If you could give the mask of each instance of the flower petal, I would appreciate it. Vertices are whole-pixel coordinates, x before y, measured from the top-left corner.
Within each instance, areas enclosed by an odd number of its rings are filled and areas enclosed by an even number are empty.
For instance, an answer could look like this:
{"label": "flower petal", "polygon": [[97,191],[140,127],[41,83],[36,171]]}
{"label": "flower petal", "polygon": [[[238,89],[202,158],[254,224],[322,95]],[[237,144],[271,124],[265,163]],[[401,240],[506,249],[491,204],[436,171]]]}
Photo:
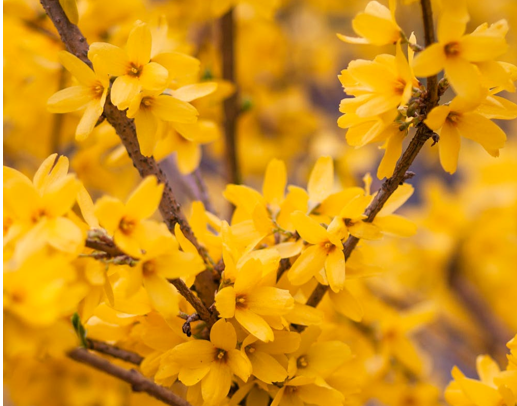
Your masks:
{"label": "flower petal", "polygon": [[214,362],[211,367],[209,373],[202,379],[201,386],[202,394],[204,401],[204,405],[209,406],[215,406],[220,404],[228,394],[232,383],[232,374],[229,366],[222,363]]}
{"label": "flower petal", "polygon": [[345,281],[346,276],[345,271],[345,260],[344,253],[340,249],[336,247],[328,255],[325,262],[325,269],[327,278],[332,291],[337,292],[343,289]]}
{"label": "flower petal", "polygon": [[361,321],[364,314],[363,308],[359,301],[345,288],[336,293],[329,291],[329,297],[336,311],[344,315],[354,321],[359,322]]}
{"label": "flower petal", "polygon": [[213,326],[210,332],[210,339],[213,345],[217,348],[222,349],[226,351],[230,351],[235,349],[237,344],[237,338],[236,334],[235,329],[231,323],[224,320],[220,318]]}
{"label": "flower petal", "polygon": [[152,107],[152,110],[155,115],[163,120],[181,123],[195,123],[197,120],[198,113],[197,109],[187,102],[179,100],[172,96],[164,95],[158,95],[155,100]]}
{"label": "flower petal", "polygon": [[145,219],[151,216],[158,208],[163,193],[164,185],[158,183],[156,176],[147,176],[133,192],[128,199],[126,206],[128,214],[130,214],[139,219]]}
{"label": "flower petal", "polygon": [[438,144],[439,149],[440,163],[445,171],[451,174],[456,171],[460,147],[461,145],[461,138],[455,126],[449,124],[445,124],[440,131],[439,135],[440,137]]}
{"label": "flower petal", "polygon": [[476,67],[465,59],[458,57],[454,57],[452,58],[447,58],[445,65],[445,74],[454,91],[462,98],[474,102],[480,100],[482,96],[482,89],[480,83],[480,76]]}
{"label": "flower petal", "polygon": [[96,60],[96,71],[98,70],[104,74],[108,74],[112,76],[122,76],[126,74],[129,64],[129,60],[125,51],[118,47],[107,43],[96,42],[91,44],[88,53],[88,57],[92,62],[97,55],[98,57]]}
{"label": "flower petal", "polygon": [[421,52],[416,55],[413,61],[412,65],[414,74],[419,77],[429,77],[434,75],[440,72],[444,67],[446,59],[446,53],[445,55],[443,44],[436,43],[431,45]]}
{"label": "flower petal", "polygon": [[119,76],[115,81],[112,86],[111,93],[111,99],[114,105],[118,107],[120,111],[128,108],[132,100],[140,91],[142,86],[138,80],[138,78],[126,75],[122,76]]}
{"label": "flower petal", "polygon": [[142,155],[149,157],[153,155],[157,142],[158,120],[155,115],[153,115],[151,111],[147,109],[140,109],[135,117],[135,125],[139,144]]}
{"label": "flower petal", "polygon": [[262,381],[266,383],[271,384],[274,382],[284,382],[287,377],[287,372],[285,368],[274,358],[270,355],[264,352],[260,351],[256,351],[254,354],[248,354],[253,367],[253,375]]}
{"label": "flower petal", "polygon": [[313,168],[308,182],[307,189],[309,195],[309,199],[314,203],[322,201],[331,194],[334,182],[334,178],[333,161],[331,157],[327,156],[325,157],[320,157],[317,161]]}
{"label": "flower petal", "polygon": [[47,102],[47,108],[50,113],[66,113],[78,110],[85,107],[93,98],[89,88],[82,86],[75,86],[63,89],[52,95]]}
{"label": "flower petal", "polygon": [[235,313],[236,297],[234,288],[231,286],[220,289],[215,297],[215,305],[219,313],[222,318],[230,318],[234,317]]}
{"label": "flower petal", "polygon": [[249,310],[243,309],[236,309],[235,317],[240,324],[251,334],[263,341],[266,342],[274,340],[274,335],[272,330],[268,323],[260,316],[256,314]]}
{"label": "flower petal", "polygon": [[326,252],[319,246],[313,245],[304,250],[294,263],[288,273],[288,279],[294,286],[302,285],[309,281],[314,275],[322,270],[324,266],[326,258]]}
{"label": "flower petal", "polygon": [[126,48],[130,62],[137,66],[143,66],[149,62],[151,53],[152,39],[151,32],[145,23],[139,21],[135,24],[136,26],[131,31],[128,37]]}
{"label": "flower petal", "polygon": [[258,287],[250,292],[247,296],[247,305],[250,310],[260,315],[267,315],[276,316],[285,314],[294,307],[294,300],[288,290],[279,289],[274,287],[270,287],[262,286],[263,287]]}
{"label": "flower petal", "polygon": [[499,149],[504,147],[506,139],[506,136],[503,130],[493,122],[479,114],[475,113],[463,113],[460,117],[456,125],[458,132],[464,137],[480,143],[485,149]]}
{"label": "flower petal", "polygon": [[329,239],[327,230],[321,226],[318,222],[300,211],[296,211],[291,215],[291,219],[294,227],[303,240],[311,244],[318,244],[326,241]]}
{"label": "flower petal", "polygon": [[58,54],[59,60],[64,67],[78,80],[81,85],[88,87],[93,85],[97,81],[97,77],[92,69],[82,61],[74,55],[66,51],[60,51]]}
{"label": "flower petal", "polygon": [[76,129],[75,137],[77,141],[84,141],[93,130],[97,122],[103,111],[103,107],[99,101],[100,100],[92,100],[87,106],[85,111]]}
{"label": "flower petal", "polygon": [[172,91],[172,96],[181,101],[190,102],[197,99],[204,97],[214,92],[217,88],[217,82],[203,82],[184,86],[176,90]]}
{"label": "flower petal", "polygon": [[417,231],[417,228],[416,224],[402,216],[393,214],[389,215],[380,217],[378,215],[374,221],[374,224],[381,228],[383,233],[390,234],[402,237],[409,237],[415,235]]}
{"label": "flower petal", "polygon": [[142,71],[139,78],[142,88],[148,90],[153,90],[160,91],[164,89],[167,85],[168,71],[162,66],[154,62],[151,62],[143,66]]}
{"label": "flower petal", "polygon": [[162,277],[154,273],[144,274],[143,283],[151,301],[152,305],[166,320],[170,320],[176,317],[179,311],[179,298],[177,293],[172,285]]}

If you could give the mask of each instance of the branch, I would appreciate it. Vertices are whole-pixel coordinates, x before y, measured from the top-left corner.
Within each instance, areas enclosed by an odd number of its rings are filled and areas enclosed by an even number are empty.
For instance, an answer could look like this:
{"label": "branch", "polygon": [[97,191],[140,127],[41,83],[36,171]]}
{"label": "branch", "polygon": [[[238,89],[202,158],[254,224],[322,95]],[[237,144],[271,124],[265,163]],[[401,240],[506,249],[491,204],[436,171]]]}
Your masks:
{"label": "branch", "polygon": [[[214,265],[206,249],[199,244],[181,210],[164,173],[153,157],[146,157],[141,154],[133,120],[127,118],[126,114],[113,105],[108,94],[104,109],[104,114],[109,123],[113,126],[119,136],[135,166],[142,177],[153,175],[157,177],[159,183],[163,183],[165,187],[159,207],[162,216],[170,231],[174,233],[174,226],[178,224],[186,238],[195,246],[208,268],[196,277],[196,289],[200,297],[208,306],[213,303],[216,286],[211,269]],[[69,51],[91,67],[92,65],[87,56],[89,47],[87,42],[78,27],[69,21],[58,0],[41,0],[41,4],[57,29],[66,47]],[[206,320],[210,325],[211,319]]]}
{"label": "branch", "polygon": [[[241,176],[239,168],[236,129],[237,119],[239,114],[238,95],[237,89],[234,94],[224,101],[225,125],[226,158],[228,183],[241,184]],[[235,84],[235,57],[234,52],[235,32],[234,13],[232,7],[220,20],[221,34],[220,49],[221,47],[223,79],[227,80]]]}
{"label": "branch", "polygon": [[[433,135],[433,131],[421,123],[417,126],[417,132],[399,160],[391,177],[385,180],[373,200],[363,213],[368,217],[363,221],[372,223],[389,198],[402,183],[414,174],[407,171],[428,139]],[[434,30],[430,0],[421,0],[422,6],[424,25],[426,46],[431,45],[434,41]],[[438,83],[436,75],[427,79],[427,93],[426,102],[423,113],[426,115],[438,103]],[[329,287],[319,284],[312,293],[306,304],[315,307],[319,304]],[[345,260],[348,260],[352,252],[359,242],[359,238],[350,235],[345,242],[343,251],[345,256]]]}
{"label": "branch", "polygon": [[134,369],[128,370],[113,364],[102,358],[93,354],[85,349],[79,348],[69,352],[67,356],[76,361],[88,365],[98,370],[122,380],[130,384],[134,392],[144,392],[165,403],[172,406],[191,406],[190,403],[180,397],[168,389],[155,383],[142,375]]}
{"label": "branch", "polygon": [[139,366],[143,360],[143,357],[136,353],[119,348],[120,347],[113,346],[104,342],[92,339],[87,339],[88,348],[95,351],[114,357],[133,364]]}

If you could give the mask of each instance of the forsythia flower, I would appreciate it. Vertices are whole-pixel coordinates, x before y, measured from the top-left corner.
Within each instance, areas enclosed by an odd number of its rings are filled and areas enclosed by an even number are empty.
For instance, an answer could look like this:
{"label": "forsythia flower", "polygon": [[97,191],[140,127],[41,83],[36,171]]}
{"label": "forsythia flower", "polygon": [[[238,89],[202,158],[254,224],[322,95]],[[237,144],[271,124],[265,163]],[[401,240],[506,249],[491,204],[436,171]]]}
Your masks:
{"label": "forsythia flower", "polygon": [[47,103],[48,110],[53,113],[66,113],[78,110],[87,107],[76,129],[76,139],[79,141],[83,140],[90,134],[103,111],[109,85],[109,79],[107,74],[102,74],[100,70],[96,68],[97,58],[92,59],[94,70],[90,69],[86,64],[73,55],[65,51],[60,51],[59,58],[61,63],[78,81],[80,85],[61,90],[50,97]]}
{"label": "forsythia flower", "polygon": [[289,292],[269,285],[266,278],[262,278],[262,266],[260,261],[251,258],[239,271],[236,276],[234,285],[223,288],[217,294],[215,299],[216,307],[221,317],[228,319],[235,317],[240,324],[254,336],[265,342],[272,341],[274,337],[273,331],[267,322],[262,316],[280,316],[289,312],[294,307],[294,301]]}
{"label": "forsythia flower", "polygon": [[505,38],[508,28],[508,23],[503,19],[487,28],[487,24],[479,26],[472,34],[464,35],[467,23],[451,19],[446,13],[439,20],[437,33],[439,42],[431,45],[416,56],[413,62],[413,69],[416,76],[427,77],[437,74],[443,69],[448,80],[455,92],[461,97],[473,102],[478,101],[483,97],[479,71],[474,64],[490,61],[505,53],[507,49]]}
{"label": "forsythia flower", "polygon": [[242,352],[236,349],[237,337],[235,330],[230,322],[220,320],[213,325],[210,334],[210,341],[204,340],[193,340],[177,346],[171,351],[170,356],[180,367],[178,379],[187,386],[191,386],[201,382],[201,392],[206,405],[219,405],[227,395],[232,383],[233,373],[245,382],[250,377],[252,368],[250,361]]}
{"label": "forsythia flower", "polygon": [[402,32],[395,19],[396,4],[396,0],[390,0],[389,5],[389,9],[383,5],[376,1],[370,1],[367,5],[364,12],[357,14],[352,21],[352,27],[355,32],[360,38],[351,37],[340,34],[337,34],[339,38],[345,42],[355,44],[371,44],[380,46],[395,43],[401,39]]}
{"label": "forsythia flower", "polygon": [[131,101],[142,90],[158,91],[163,90],[167,86],[168,70],[156,62],[150,62],[152,41],[151,33],[146,24],[138,21],[130,33],[127,41],[126,50],[110,44],[97,42],[91,44],[88,54],[90,60],[98,58],[96,69],[116,77],[111,90],[111,101],[121,110],[128,108]]}
{"label": "forsythia flower", "polygon": [[439,147],[440,161],[444,170],[452,174],[456,171],[461,141],[461,136],[475,141],[481,144],[490,155],[495,156],[499,156],[499,149],[504,147],[506,139],[506,135],[497,125],[487,118],[475,111],[475,105],[469,104],[457,96],[449,105],[437,106],[430,112],[427,118],[424,122],[430,128],[438,132],[440,136]]}
{"label": "forsythia flower", "polygon": [[127,254],[133,257],[138,258],[142,257],[142,248],[148,238],[160,233],[160,229],[157,223],[146,219],[152,215],[156,210],[160,202],[163,191],[164,185],[157,183],[157,179],[153,176],[149,176],[143,180],[139,186],[131,195],[125,204],[119,200],[111,197],[105,196],[96,201],[95,212],[101,226],[105,228],[108,233],[112,235],[117,246]]}

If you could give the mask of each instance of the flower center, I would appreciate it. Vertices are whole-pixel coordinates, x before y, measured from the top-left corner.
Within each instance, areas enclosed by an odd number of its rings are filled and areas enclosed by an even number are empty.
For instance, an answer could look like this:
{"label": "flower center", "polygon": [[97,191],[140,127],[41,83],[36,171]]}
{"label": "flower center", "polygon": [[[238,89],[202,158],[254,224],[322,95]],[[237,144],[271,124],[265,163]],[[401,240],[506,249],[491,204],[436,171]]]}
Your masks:
{"label": "flower center", "polygon": [[14,290],[16,291],[12,292],[11,297],[12,301],[16,303],[21,303],[25,300],[26,296],[26,292],[25,292],[21,290]]}
{"label": "flower center", "polygon": [[143,67],[142,66],[138,66],[134,64],[130,64],[127,73],[129,76],[138,77],[141,75]]}
{"label": "flower center", "polygon": [[46,216],[47,214],[44,209],[39,209],[32,215],[31,219],[33,223],[37,223],[40,219]]}
{"label": "flower center", "polygon": [[250,353],[251,354],[255,352],[256,351],[255,347],[251,346],[247,346],[249,347],[246,347],[246,352]]}
{"label": "flower center", "polygon": [[305,356],[302,356],[297,359],[297,367],[303,369],[308,367],[308,362]]}
{"label": "flower center", "polygon": [[152,260],[147,260],[149,261],[145,261],[142,266],[142,270],[145,275],[149,275],[154,273],[156,270],[156,265],[154,261]]}
{"label": "flower center", "polygon": [[452,124],[454,124],[458,123],[460,116],[459,114],[452,112],[447,116],[447,121]]}
{"label": "flower center", "polygon": [[460,52],[460,44],[457,42],[451,42],[447,44],[446,44],[444,48],[445,54],[448,56],[455,56],[459,54]]}
{"label": "flower center", "polygon": [[227,352],[225,350],[221,349],[217,349],[217,352],[215,356],[215,360],[218,361],[226,361],[227,356]]}
{"label": "flower center", "polygon": [[242,295],[236,297],[236,308],[243,309],[244,309],[247,307],[246,304],[246,297]]}
{"label": "flower center", "polygon": [[394,92],[399,95],[402,95],[406,86],[406,84],[403,80],[399,79],[394,83]]}
{"label": "flower center", "polygon": [[150,97],[143,97],[141,103],[141,107],[146,108],[147,108],[151,107],[153,103],[153,99]]}
{"label": "flower center", "polygon": [[104,87],[98,82],[96,82],[96,83],[91,89],[93,94],[95,98],[100,98],[102,95],[104,91]]}
{"label": "flower center", "polygon": [[119,229],[126,235],[130,235],[133,231],[136,225],[135,221],[127,219],[128,218],[124,217],[120,220],[119,227]]}

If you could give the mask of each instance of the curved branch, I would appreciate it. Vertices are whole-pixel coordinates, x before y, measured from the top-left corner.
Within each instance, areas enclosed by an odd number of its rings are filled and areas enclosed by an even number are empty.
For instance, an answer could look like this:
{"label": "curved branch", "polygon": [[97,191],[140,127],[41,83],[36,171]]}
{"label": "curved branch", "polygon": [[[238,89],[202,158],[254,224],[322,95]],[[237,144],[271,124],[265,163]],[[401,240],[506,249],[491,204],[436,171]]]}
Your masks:
{"label": "curved branch", "polygon": [[[209,312],[208,307],[214,302],[214,293],[217,287],[212,271],[214,265],[206,250],[198,241],[184,216],[168,182],[166,176],[153,157],[146,157],[141,154],[133,120],[129,119],[124,112],[113,105],[108,94],[104,109],[104,114],[107,120],[115,129],[133,162],[133,164],[142,177],[153,175],[157,177],[159,183],[163,183],[165,187],[159,207],[162,216],[170,231],[174,233],[174,227],[178,223],[185,237],[194,245],[203,259],[208,269],[196,276],[196,289],[206,311],[201,313]],[[89,47],[88,43],[77,26],[69,21],[58,0],[41,0],[41,4],[57,29],[67,49],[91,67],[92,65],[87,56]],[[207,323],[211,324],[211,319],[207,319]]]}
{"label": "curved branch", "polygon": [[153,381],[145,377],[134,369],[128,370],[113,364],[102,358],[93,354],[87,350],[82,348],[78,348],[69,352],[67,356],[76,361],[88,365],[98,370],[113,376],[130,384],[134,392],[144,392],[169,405],[174,406],[191,406],[189,402],[174,393],[170,390],[153,382]]}
{"label": "curved branch", "polygon": [[86,341],[89,349],[111,356],[136,365],[140,365],[144,358],[138,354],[106,343],[104,342],[92,339],[87,339]]}
{"label": "curved branch", "polygon": [[[363,221],[368,222],[373,222],[375,218],[389,198],[395,191],[408,177],[408,170],[416,157],[428,139],[433,135],[433,131],[424,124],[420,122],[415,135],[399,160],[391,177],[385,180],[373,200],[363,213],[368,217]],[[435,36],[433,22],[430,0],[421,0],[424,25],[426,46],[430,46],[434,41]],[[427,78],[427,93],[426,102],[423,113],[426,115],[438,102],[438,86],[437,75]],[[315,307],[319,304],[328,289],[328,286],[319,284],[312,293],[306,304]],[[359,242],[358,238],[350,235],[344,244],[343,252],[347,261],[352,252]]]}

